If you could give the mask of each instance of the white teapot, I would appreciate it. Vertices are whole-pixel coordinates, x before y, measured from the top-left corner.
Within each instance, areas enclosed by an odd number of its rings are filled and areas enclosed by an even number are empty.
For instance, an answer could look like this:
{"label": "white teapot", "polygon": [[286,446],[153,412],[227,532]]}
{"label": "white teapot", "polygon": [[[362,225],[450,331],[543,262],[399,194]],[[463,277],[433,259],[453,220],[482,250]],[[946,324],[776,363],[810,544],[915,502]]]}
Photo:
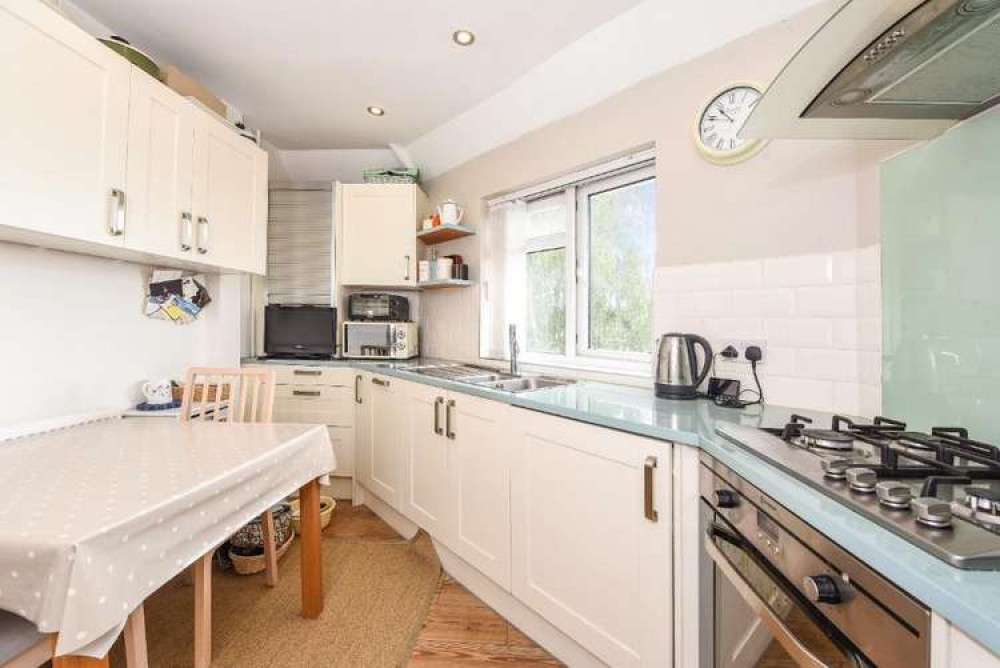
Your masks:
{"label": "white teapot", "polygon": [[441,203],[438,207],[438,211],[442,225],[455,225],[460,223],[464,215],[464,209],[453,200],[449,199]]}
{"label": "white teapot", "polygon": [[160,405],[172,403],[172,382],[168,379],[159,379],[146,382],[141,389],[148,405]]}

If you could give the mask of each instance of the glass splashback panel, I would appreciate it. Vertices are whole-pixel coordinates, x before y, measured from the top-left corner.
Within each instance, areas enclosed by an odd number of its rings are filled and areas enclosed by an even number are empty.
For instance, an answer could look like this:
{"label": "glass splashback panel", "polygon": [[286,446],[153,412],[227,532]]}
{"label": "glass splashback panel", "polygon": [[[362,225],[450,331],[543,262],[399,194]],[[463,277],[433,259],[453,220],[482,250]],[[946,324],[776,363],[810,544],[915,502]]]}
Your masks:
{"label": "glass splashback panel", "polygon": [[967,426],[973,438],[1000,442],[1000,113],[992,112],[967,122],[925,145],[894,158],[882,165],[883,413],[906,420],[912,427],[924,429],[934,426]]}

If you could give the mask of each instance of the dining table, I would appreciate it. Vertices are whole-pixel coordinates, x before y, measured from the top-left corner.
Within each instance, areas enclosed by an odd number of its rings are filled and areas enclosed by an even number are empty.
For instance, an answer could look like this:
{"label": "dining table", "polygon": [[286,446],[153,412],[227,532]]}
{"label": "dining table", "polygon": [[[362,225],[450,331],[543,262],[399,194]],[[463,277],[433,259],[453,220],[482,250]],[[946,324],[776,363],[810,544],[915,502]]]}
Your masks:
{"label": "dining table", "polygon": [[0,440],[0,607],[33,622],[40,632],[53,635],[56,666],[107,665],[107,653],[130,617],[152,593],[221,544],[238,529],[298,490],[300,509],[302,615],[316,619],[323,610],[322,566],[319,486],[336,466],[327,428],[315,425],[123,419],[103,416],[95,419],[60,423],[56,427]]}

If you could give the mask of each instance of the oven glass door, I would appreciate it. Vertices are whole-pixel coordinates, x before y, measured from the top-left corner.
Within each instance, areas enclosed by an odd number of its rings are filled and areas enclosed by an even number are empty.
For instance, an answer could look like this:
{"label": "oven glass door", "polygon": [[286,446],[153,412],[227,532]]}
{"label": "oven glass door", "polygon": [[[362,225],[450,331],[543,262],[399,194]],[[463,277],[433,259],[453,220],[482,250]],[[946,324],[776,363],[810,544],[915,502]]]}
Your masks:
{"label": "oven glass door", "polygon": [[792,666],[858,668],[872,665],[792,586],[756,549],[718,519],[710,527],[705,538],[705,549],[714,564],[715,668],[730,668],[748,666],[764,668],[786,668]]}

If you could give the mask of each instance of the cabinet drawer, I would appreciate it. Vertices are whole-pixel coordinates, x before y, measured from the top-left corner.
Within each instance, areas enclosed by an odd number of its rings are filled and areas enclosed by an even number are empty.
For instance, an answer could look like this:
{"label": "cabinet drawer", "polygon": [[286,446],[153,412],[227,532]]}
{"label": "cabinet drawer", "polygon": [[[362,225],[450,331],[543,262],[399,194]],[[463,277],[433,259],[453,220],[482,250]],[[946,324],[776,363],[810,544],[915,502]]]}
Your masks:
{"label": "cabinet drawer", "polygon": [[275,389],[274,420],[278,422],[291,422],[309,424],[323,424],[335,426],[354,426],[354,387],[309,385],[278,385]]}
{"label": "cabinet drawer", "polygon": [[350,368],[339,367],[289,365],[268,365],[268,368],[274,368],[276,372],[276,382],[280,385],[294,384],[301,385],[325,385],[352,386],[357,372]]}

